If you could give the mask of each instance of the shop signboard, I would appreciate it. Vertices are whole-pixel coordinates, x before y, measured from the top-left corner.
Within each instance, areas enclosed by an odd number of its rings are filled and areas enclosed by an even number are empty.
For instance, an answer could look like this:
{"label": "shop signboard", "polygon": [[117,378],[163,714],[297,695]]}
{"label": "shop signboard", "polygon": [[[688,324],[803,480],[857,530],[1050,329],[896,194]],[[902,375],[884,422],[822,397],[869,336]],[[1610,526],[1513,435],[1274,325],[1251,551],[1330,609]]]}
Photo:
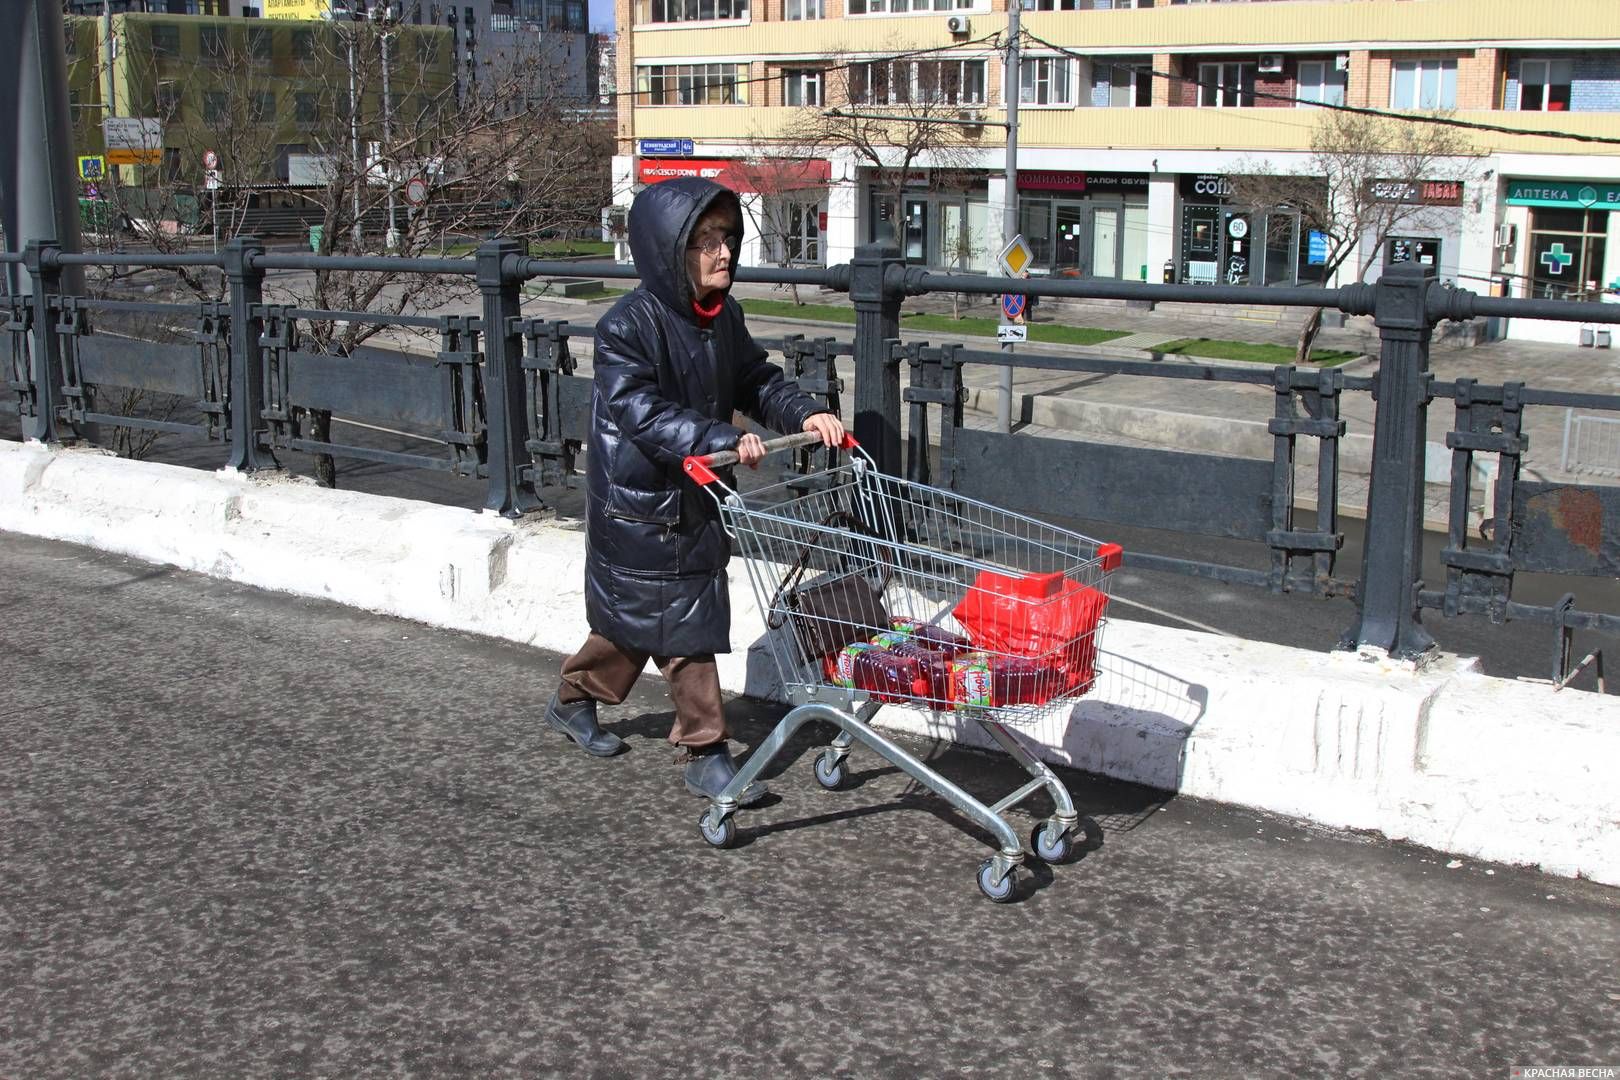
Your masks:
{"label": "shop signboard", "polygon": [[264,19],[303,20],[330,18],[332,6],[330,0],[263,0],[261,12]]}
{"label": "shop signboard", "polygon": [[1042,191],[1088,193],[1145,193],[1148,189],[1148,178],[1146,174],[1110,173],[1058,170],[1020,170],[1018,174],[1018,188],[1022,191]]}
{"label": "shop signboard", "polygon": [[1583,209],[1620,210],[1620,184],[1576,181],[1561,181],[1522,179],[1509,179],[1505,200],[1506,205]]}
{"label": "shop signboard", "polygon": [[1191,174],[1182,176],[1180,180],[1181,195],[1185,200],[1197,202],[1221,202],[1233,195],[1233,186],[1226,176],[1218,174]]}
{"label": "shop signboard", "polygon": [[1420,181],[1379,179],[1370,182],[1369,187],[1373,199],[1378,202],[1438,206],[1461,206],[1463,197],[1463,182],[1455,180],[1424,180]]}

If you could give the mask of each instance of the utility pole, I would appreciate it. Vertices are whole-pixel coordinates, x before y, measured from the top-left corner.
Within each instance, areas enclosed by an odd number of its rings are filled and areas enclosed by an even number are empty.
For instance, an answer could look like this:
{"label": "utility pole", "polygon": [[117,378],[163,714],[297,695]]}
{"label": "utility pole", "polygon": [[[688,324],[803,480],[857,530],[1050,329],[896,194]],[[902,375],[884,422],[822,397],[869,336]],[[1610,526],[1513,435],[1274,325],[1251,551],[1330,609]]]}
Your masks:
{"label": "utility pole", "polygon": [[346,40],[349,88],[352,184],[352,239],[357,254],[362,251],[361,185],[365,175],[361,167],[358,133],[358,100],[355,58],[355,28],[352,21],[344,35]]}
{"label": "utility pole", "polygon": [[[1018,175],[1017,164],[1020,82],[1019,44],[1020,34],[1020,10],[1023,0],[1008,0],[1008,38],[1004,68],[1004,98],[1007,124],[1005,151],[1005,189],[1003,213],[1003,245],[1019,233],[1018,214]],[[999,376],[998,430],[1003,433],[1010,433],[1013,395],[1013,369],[1010,364],[1002,367]],[[1010,342],[1002,345],[1003,351],[1010,355],[1015,347]]]}

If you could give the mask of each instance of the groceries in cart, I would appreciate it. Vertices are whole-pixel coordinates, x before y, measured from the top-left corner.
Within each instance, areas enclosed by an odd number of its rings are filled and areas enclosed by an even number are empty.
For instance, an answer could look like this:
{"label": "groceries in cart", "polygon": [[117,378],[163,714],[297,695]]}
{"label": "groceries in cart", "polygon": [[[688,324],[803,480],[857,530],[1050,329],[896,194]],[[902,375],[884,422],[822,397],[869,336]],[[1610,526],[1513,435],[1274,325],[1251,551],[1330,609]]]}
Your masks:
{"label": "groceries in cart", "polygon": [[[874,625],[849,615],[814,618],[795,611],[788,616],[801,643],[812,642],[826,681],[890,703],[912,702],[939,710],[1046,704],[1060,697],[1084,694],[1095,681],[1095,633],[1106,608],[1108,595],[1055,573],[1021,574],[987,570],[979,572],[963,597],[947,613],[961,632],[903,617],[888,619],[887,628],[872,633]],[[828,622],[839,622],[851,632],[829,635],[823,629]],[[863,630],[869,636],[838,647],[828,646],[843,637],[859,637]]]}

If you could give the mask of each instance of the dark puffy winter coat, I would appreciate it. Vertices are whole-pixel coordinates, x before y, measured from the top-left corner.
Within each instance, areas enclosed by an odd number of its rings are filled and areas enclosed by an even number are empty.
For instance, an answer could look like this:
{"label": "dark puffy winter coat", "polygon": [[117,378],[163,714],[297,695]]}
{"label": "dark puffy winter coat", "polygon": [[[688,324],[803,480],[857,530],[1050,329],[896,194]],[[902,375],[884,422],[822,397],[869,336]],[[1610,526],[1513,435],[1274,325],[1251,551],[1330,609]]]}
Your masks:
{"label": "dark puffy winter coat", "polygon": [[778,432],[799,432],[807,416],[827,410],[785,378],[748,334],[739,305],[730,296],[710,326],[699,328],[684,252],[697,221],[711,206],[725,207],[734,217],[733,268],[744,226],[740,205],[734,193],[710,181],[687,177],[650,186],[636,196],[629,215],[630,245],[642,286],[622,298],[598,321],[595,340],[592,428],[588,458],[588,549],[585,590],[589,626],[619,646],[660,657],[729,652],[730,611],[725,570],[731,550],[712,498],[686,477],[681,466],[686,455],[734,449],[743,432],[730,422],[736,409]]}

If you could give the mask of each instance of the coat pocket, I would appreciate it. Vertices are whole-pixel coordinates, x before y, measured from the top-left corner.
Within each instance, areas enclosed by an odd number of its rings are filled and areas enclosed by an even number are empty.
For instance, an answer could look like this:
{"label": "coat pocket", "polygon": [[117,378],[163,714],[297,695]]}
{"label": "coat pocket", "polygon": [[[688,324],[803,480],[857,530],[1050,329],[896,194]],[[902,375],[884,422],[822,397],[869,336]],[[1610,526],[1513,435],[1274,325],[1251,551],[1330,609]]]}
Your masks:
{"label": "coat pocket", "polygon": [[608,517],[672,528],[680,524],[682,492],[677,488],[650,490],[615,484],[611,487],[604,511]]}

